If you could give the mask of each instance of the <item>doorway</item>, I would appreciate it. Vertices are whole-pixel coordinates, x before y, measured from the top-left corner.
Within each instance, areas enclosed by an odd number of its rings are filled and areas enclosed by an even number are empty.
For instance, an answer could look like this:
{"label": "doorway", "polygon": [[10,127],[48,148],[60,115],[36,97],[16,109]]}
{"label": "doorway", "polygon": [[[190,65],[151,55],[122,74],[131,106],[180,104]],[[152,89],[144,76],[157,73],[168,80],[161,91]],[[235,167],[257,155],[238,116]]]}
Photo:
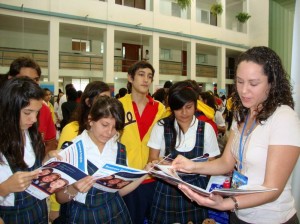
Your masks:
{"label": "doorway", "polygon": [[143,46],[141,45],[136,45],[132,44],[122,43],[122,53],[123,57],[122,62],[122,72],[128,72],[129,67],[134,63],[137,61],[141,60],[143,56],[142,54],[143,50]]}

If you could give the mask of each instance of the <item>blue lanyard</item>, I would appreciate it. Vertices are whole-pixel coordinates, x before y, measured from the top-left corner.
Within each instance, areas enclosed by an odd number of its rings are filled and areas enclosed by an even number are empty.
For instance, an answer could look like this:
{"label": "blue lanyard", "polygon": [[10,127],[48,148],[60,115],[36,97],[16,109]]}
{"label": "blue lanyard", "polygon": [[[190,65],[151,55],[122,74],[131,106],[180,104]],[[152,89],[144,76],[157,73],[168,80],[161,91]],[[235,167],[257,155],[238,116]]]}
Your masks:
{"label": "blue lanyard", "polygon": [[243,170],[242,169],[242,165],[244,149],[248,138],[254,127],[256,123],[255,120],[253,123],[246,136],[246,138],[243,145],[243,138],[245,129],[247,125],[249,114],[248,114],[245,121],[242,131],[240,138],[239,151],[239,160],[240,162],[239,167],[239,171]]}

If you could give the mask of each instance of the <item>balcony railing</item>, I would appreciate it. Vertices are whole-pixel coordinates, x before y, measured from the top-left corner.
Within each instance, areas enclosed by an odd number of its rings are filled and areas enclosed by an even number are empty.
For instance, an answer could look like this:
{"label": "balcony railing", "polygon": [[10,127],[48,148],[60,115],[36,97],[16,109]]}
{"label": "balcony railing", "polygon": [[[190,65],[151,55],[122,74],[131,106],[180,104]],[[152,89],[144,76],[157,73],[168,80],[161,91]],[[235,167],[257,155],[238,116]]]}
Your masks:
{"label": "balcony railing", "polygon": [[[59,68],[62,69],[94,70],[103,71],[103,57],[99,55],[93,55],[82,53],[75,53],[59,52]],[[19,49],[5,48],[0,48],[0,66],[9,66],[13,60],[21,56],[33,58],[42,68],[48,68],[48,51],[34,50]],[[171,75],[186,76],[187,72],[186,70],[186,66],[183,66],[181,62],[176,62],[170,61],[160,60],[159,73],[165,75]],[[203,65],[196,64],[196,77],[202,77],[217,78],[217,66]],[[114,57],[114,71],[119,72],[127,72],[129,62],[121,57]]]}

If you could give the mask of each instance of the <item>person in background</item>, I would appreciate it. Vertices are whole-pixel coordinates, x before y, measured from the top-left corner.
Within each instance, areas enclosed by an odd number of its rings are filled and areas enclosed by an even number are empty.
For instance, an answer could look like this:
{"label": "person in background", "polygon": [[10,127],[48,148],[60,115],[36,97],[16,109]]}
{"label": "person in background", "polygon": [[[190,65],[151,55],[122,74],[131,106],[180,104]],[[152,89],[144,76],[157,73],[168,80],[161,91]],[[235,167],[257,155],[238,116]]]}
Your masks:
{"label": "person in background", "polygon": [[212,94],[213,93],[206,91],[208,92],[200,92],[199,95],[199,99],[204,103],[214,110],[214,117],[211,119],[207,118],[204,113],[200,112],[199,111],[196,115],[198,119],[208,123],[212,126],[217,136],[219,131],[218,128],[218,127],[215,121],[216,112],[217,110],[215,98]]}
{"label": "person in background", "polygon": [[[42,135],[42,137],[46,147],[46,153],[57,148],[56,131],[55,125],[53,121],[52,115],[47,105],[43,103],[41,110],[39,111],[38,120],[38,127],[39,131]],[[9,70],[7,74],[7,79],[10,79],[14,77],[20,77],[25,76],[30,78],[34,80],[38,85],[40,80],[41,74],[41,69],[39,65],[32,59],[27,57],[19,57],[12,62]]]}
{"label": "person in background", "polygon": [[84,147],[83,147],[87,160],[87,172],[88,176],[84,178],[56,193],[57,200],[61,203],[70,202],[70,206],[66,213],[67,217],[66,223],[87,223],[91,224],[106,223],[118,223],[130,224],[131,222],[128,210],[121,196],[125,195],[136,188],[146,177],[147,174],[114,193],[106,192],[93,187],[95,180],[92,176],[99,168],[103,163],[110,163],[123,165],[127,165],[126,147],[117,141],[123,129],[125,122],[125,114],[122,105],[117,99],[106,96],[98,96],[94,101],[88,116],[87,129],[83,131],[80,135],[76,137],[75,141],[82,140]]}
{"label": "person in background", "polygon": [[119,98],[120,98],[124,97],[127,93],[128,92],[126,88],[120,88],[119,91]]}
{"label": "person in background", "polygon": [[180,155],[171,163],[174,168],[183,172],[211,175],[225,174],[236,168],[232,178],[241,180],[245,187],[260,186],[278,189],[274,191],[227,197],[212,194],[208,197],[203,197],[183,185],[178,186],[190,199],[195,201],[200,205],[224,211],[231,210],[230,223],[270,223],[274,224],[285,223],[299,223],[295,207],[295,202],[291,192],[291,175],[300,154],[300,121],[294,109],[294,103],[292,95],[292,87],[278,55],[268,47],[261,46],[251,48],[240,55],[237,61],[235,84],[236,91],[233,95],[234,120],[229,138],[224,152],[220,158],[213,161],[201,163],[195,163]]}
{"label": "person in background", "polygon": [[63,119],[60,124],[62,129],[65,125],[69,123],[73,112],[75,111],[78,105],[77,101],[76,103],[77,97],[77,92],[75,88],[68,88],[66,92],[67,98],[67,102],[63,103],[62,106]]}
{"label": "person in background", "polygon": [[43,142],[42,137],[38,130],[37,121],[37,116],[43,104],[43,98],[44,94],[42,89],[31,79],[27,77],[17,77],[6,81],[2,86],[0,90],[0,123],[1,127],[0,131],[0,218],[6,223],[22,223],[26,224],[37,223],[48,223],[48,214],[46,200],[40,200],[34,197],[25,191],[34,179],[38,178],[39,172],[38,168],[42,165],[42,162],[47,160],[58,153],[53,150],[45,154],[45,146]]}
{"label": "person in background", "polygon": [[[74,112],[73,117],[71,117],[71,121],[63,128],[59,140],[58,145],[58,149],[62,148],[63,144],[66,142],[70,142],[88,128],[88,116],[95,97],[100,96],[110,96],[110,90],[109,86],[105,83],[101,81],[93,81],[88,84],[84,90],[77,108]],[[65,216],[67,208],[67,204],[61,206],[56,202],[55,195],[51,195],[50,198],[50,215],[49,213],[50,220],[55,221],[52,223],[65,223],[66,218]]]}
{"label": "person in background", "polygon": [[[211,125],[197,119],[195,115],[198,97],[198,93],[193,89],[190,82],[186,81],[182,81],[174,84],[169,90],[168,104],[173,112],[169,116],[158,121],[153,128],[148,143],[150,150],[149,158],[148,162],[152,162],[156,163],[161,160],[164,156],[173,159],[178,155],[183,155],[190,159],[202,156],[208,152],[210,159],[220,154],[215,133]],[[156,187],[149,222],[154,224],[159,223],[202,223],[208,216],[206,208],[200,207],[186,198],[184,194],[174,187],[159,179]],[[187,176],[181,176],[182,180],[205,190],[208,182],[208,177],[204,177],[197,175],[189,175]]]}
{"label": "person in background", "polygon": [[[148,93],[151,84],[152,84],[155,71],[152,65],[145,61],[138,61],[129,68],[128,73],[128,90],[130,90],[131,94],[127,94],[123,97],[119,99],[123,105],[125,112],[125,125],[123,133],[119,141],[126,146],[128,157],[128,166],[139,169],[143,169],[147,163],[149,155],[149,148],[147,145],[153,125],[161,118],[164,112],[164,105],[150,97]],[[124,200],[127,206],[133,223],[136,224],[140,224],[144,222],[145,218],[149,217],[155,186],[155,182],[154,179],[146,179],[137,189],[124,197]]]}
{"label": "person in background", "polygon": [[56,123],[56,120],[54,111],[54,107],[50,101],[52,96],[52,95],[51,91],[47,88],[45,88],[43,89],[44,93],[44,102],[49,108],[52,115],[53,122]]}
{"label": "person in background", "polygon": [[[61,121],[63,120],[62,105],[63,103],[67,102],[67,97],[65,93],[60,99],[58,110],[58,112],[59,120]],[[66,91],[68,90],[66,89],[73,88],[75,89],[72,83],[68,83],[67,85],[66,83],[65,90]]]}
{"label": "person in background", "polygon": [[148,62],[150,58],[149,54],[149,50],[145,50],[145,54],[143,60]]}
{"label": "person in background", "polygon": [[60,128],[60,123],[61,121],[59,119],[58,110],[60,98],[65,94],[63,92],[59,92],[59,94],[58,94],[56,99],[54,103],[54,111],[56,122],[55,124],[58,131]]}
{"label": "person in background", "polygon": [[80,90],[77,91],[77,95],[76,102],[79,103],[80,102],[80,98],[81,98],[83,92]]}

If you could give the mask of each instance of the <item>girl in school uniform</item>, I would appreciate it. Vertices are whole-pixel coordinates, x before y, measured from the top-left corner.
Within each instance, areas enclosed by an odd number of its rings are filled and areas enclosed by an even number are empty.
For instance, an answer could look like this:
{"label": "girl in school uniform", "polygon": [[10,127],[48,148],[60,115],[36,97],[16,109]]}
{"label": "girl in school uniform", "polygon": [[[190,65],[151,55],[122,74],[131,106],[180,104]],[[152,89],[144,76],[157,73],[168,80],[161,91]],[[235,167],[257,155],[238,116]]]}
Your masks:
{"label": "girl in school uniform", "polygon": [[0,220],[3,220],[5,224],[14,223],[30,224],[33,223],[48,224],[48,218],[46,201],[36,199],[25,191],[32,181],[38,178],[39,171],[38,169],[42,164],[43,159],[47,159],[56,152],[49,152],[49,155],[45,157],[45,147],[37,126],[37,115],[42,106],[43,100],[43,90],[33,81],[26,77],[20,77],[11,79],[5,82],[0,90],[0,174]]}
{"label": "girl in school uniform", "polygon": [[56,198],[59,203],[64,203],[70,201],[70,206],[67,213],[67,223],[79,223],[83,224],[100,223],[132,223],[126,206],[121,197],[135,189],[146,177],[146,175],[115,193],[105,192],[93,187],[95,181],[92,176],[98,169],[97,165],[103,162],[113,163],[123,165],[127,164],[126,150],[125,146],[118,142],[119,133],[123,130],[124,126],[125,114],[122,104],[116,99],[105,96],[100,96],[94,99],[93,105],[88,116],[87,129],[74,139],[74,141],[81,139],[84,146],[84,152],[87,157],[87,172],[90,176],[86,177],[56,193]]}
{"label": "girl in school uniform", "polygon": [[[150,147],[149,162],[155,162],[159,160],[164,156],[175,159],[177,155],[183,155],[191,159],[208,153],[210,157],[214,157],[220,154],[216,136],[214,131],[210,124],[202,122],[195,117],[198,95],[189,81],[182,81],[174,84],[169,88],[168,104],[171,110],[171,114],[167,117],[161,120],[153,127],[148,145]],[[152,205],[149,223],[200,223],[207,218],[207,209],[203,208],[192,202],[174,186],[170,185],[163,181],[159,180],[157,184]],[[197,175],[181,176],[184,181],[205,189],[209,178]]]}

